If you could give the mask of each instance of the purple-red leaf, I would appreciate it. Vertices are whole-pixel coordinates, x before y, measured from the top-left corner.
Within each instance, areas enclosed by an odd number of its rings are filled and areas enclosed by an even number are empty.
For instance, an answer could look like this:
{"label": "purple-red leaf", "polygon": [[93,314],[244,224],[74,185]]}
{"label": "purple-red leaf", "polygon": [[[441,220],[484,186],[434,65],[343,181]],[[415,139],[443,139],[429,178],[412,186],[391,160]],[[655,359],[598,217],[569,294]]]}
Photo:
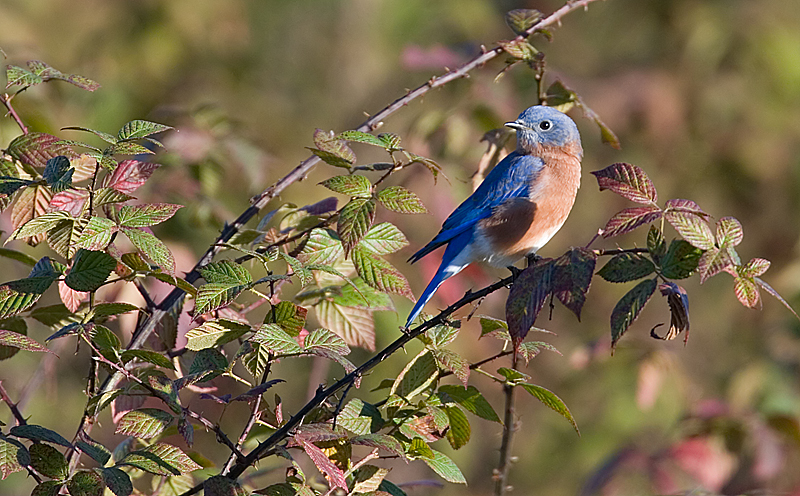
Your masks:
{"label": "purple-red leaf", "polygon": [[717,224],[716,235],[717,242],[719,247],[722,248],[729,246],[735,246],[741,243],[743,236],[743,228],[740,222],[735,217],[725,217],[718,220]]}
{"label": "purple-red leaf", "polygon": [[593,276],[597,258],[593,251],[582,248],[573,248],[553,262],[554,270],[552,284],[553,294],[560,300],[562,304],[573,312],[579,320],[582,307],[585,302]]}
{"label": "purple-red leaf", "polygon": [[756,309],[761,309],[762,305],[758,286],[752,277],[734,277],[734,290],[737,298],[745,307]]}
{"label": "purple-red leaf", "polygon": [[32,132],[19,136],[10,142],[7,150],[10,155],[23,163],[36,167],[45,167],[48,160],[61,155],[72,157],[76,155],[70,146],[62,142],[59,137],[44,133]]}
{"label": "purple-red leaf", "polygon": [[642,309],[646,304],[656,289],[657,283],[657,279],[648,279],[641,282],[621,298],[614,308],[611,315],[610,321],[612,333],[612,349],[615,348],[617,342],[637,318]]}
{"label": "purple-red leaf", "polygon": [[670,199],[665,204],[664,211],[672,211],[689,213],[705,217],[710,216],[701,209],[697,203],[691,200],[681,199]]}
{"label": "purple-red leaf", "polygon": [[683,211],[672,211],[665,212],[665,218],[686,241],[697,248],[704,250],[709,250],[715,248],[715,242],[714,235],[708,223],[703,216]]}
{"label": "purple-red leaf", "polygon": [[662,213],[658,206],[646,206],[640,207],[627,208],[614,215],[607,223],[603,230],[603,237],[606,238],[628,233],[641,226],[652,222],[660,218]]}
{"label": "purple-red leaf", "polygon": [[771,261],[761,258],[753,258],[746,264],[738,268],[738,273],[743,277],[755,277],[763,275],[767,271],[771,264]]}
{"label": "purple-red leaf", "polygon": [[117,165],[107,182],[105,186],[112,188],[122,193],[130,194],[144,184],[147,180],[160,165],[158,164],[141,162],[136,160],[125,160]]}
{"label": "purple-red leaf", "polygon": [[712,247],[701,256],[697,266],[697,270],[700,276],[700,280],[701,284],[711,277],[734,265],[734,261],[728,249],[719,249]]}
{"label": "purple-red leaf", "polygon": [[608,189],[634,202],[646,204],[651,204],[657,202],[657,192],[652,182],[643,170],[634,165],[625,163],[615,163],[601,170],[592,172],[596,177],[601,191]]}
{"label": "purple-red leaf", "polygon": [[509,333],[516,347],[525,337],[534,324],[539,313],[544,306],[547,297],[551,295],[553,290],[554,263],[553,259],[540,259],[533,265],[526,268],[515,281],[512,287],[506,303],[506,318],[509,329]]}

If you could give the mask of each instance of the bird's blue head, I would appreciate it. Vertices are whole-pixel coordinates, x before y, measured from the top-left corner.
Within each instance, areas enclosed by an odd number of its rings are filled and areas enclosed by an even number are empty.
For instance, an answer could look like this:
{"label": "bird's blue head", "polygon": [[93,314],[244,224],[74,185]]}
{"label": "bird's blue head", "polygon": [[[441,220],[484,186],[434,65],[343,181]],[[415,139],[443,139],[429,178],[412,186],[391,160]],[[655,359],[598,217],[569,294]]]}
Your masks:
{"label": "bird's blue head", "polygon": [[518,143],[517,150],[522,153],[530,153],[534,151],[540,146],[555,146],[564,147],[569,145],[573,146],[577,145],[576,149],[581,151],[580,136],[575,122],[565,114],[551,107],[543,106],[533,106],[528,108],[520,114],[517,120],[504,124],[516,130]]}

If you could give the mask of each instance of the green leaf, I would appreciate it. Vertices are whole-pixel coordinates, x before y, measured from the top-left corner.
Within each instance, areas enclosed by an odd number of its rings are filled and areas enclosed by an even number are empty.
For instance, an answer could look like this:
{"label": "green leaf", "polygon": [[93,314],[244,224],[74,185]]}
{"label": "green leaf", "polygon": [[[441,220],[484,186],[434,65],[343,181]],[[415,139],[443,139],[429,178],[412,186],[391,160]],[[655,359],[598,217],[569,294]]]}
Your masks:
{"label": "green leaf", "polygon": [[105,487],[105,484],[101,475],[93,471],[85,470],[78,470],[67,483],[67,488],[71,496],[103,496]]}
{"label": "green leaf", "polygon": [[[355,398],[347,403],[342,409],[336,419],[338,425],[357,435],[366,435],[378,432],[383,426],[385,422],[381,416],[380,411],[374,406],[359,399]],[[395,450],[397,445],[391,445]],[[391,438],[396,443],[397,441]]]}
{"label": "green leaf", "polygon": [[357,175],[341,175],[332,177],[320,183],[320,184],[333,191],[347,196],[361,198],[370,198],[372,195],[372,184],[366,177]]}
{"label": "green leaf", "polygon": [[460,330],[459,328],[451,325],[442,324],[427,330],[420,338],[422,338],[426,345],[433,349],[440,349],[455,340]]}
{"label": "green leaf", "polygon": [[352,494],[376,492],[386,475],[389,473],[389,469],[379,467],[372,465],[362,465],[353,473],[353,487]]}
{"label": "green leaf", "polygon": [[[114,467],[109,468],[103,468],[99,471],[108,489],[116,496],[130,496],[134,490],[130,476],[126,472]],[[161,496],[165,496],[165,491],[162,489],[160,493]]]}
{"label": "green leaf", "polygon": [[394,225],[385,221],[384,223],[373,225],[359,242],[358,246],[365,249],[371,253],[378,255],[387,255],[395,252],[407,246],[408,242],[404,234]]}
{"label": "green leaf", "polygon": [[376,289],[384,292],[397,294],[408,298],[414,301],[414,297],[407,280],[397,269],[388,262],[364,249],[359,244],[351,253],[351,258],[360,277],[370,286]]}
{"label": "green leaf", "polygon": [[302,353],[303,349],[297,342],[294,337],[287,333],[280,325],[267,323],[261,326],[254,336],[250,338],[250,341],[261,344],[275,354],[297,354]]}
{"label": "green leaf", "polygon": [[382,190],[377,194],[377,198],[384,207],[395,212],[406,214],[423,214],[429,212],[417,195],[409,190],[401,186],[391,186]]}
{"label": "green leaf", "polygon": [[26,238],[44,233],[56,227],[62,221],[73,218],[66,212],[58,211],[45,213],[32,219],[19,227],[10,235],[6,242],[16,239]]}
{"label": "green leaf", "polygon": [[73,258],[78,249],[77,242],[83,230],[89,221],[84,218],[70,218],[62,221],[49,231],[48,230],[47,239],[48,243],[53,250],[64,258],[69,259]]}
{"label": "green leaf", "polygon": [[715,248],[713,232],[704,217],[690,213],[671,211],[665,212],[665,218],[686,241],[697,248],[704,250],[708,250]]}
{"label": "green leaf", "polygon": [[740,222],[735,217],[723,217],[717,221],[716,236],[717,246],[721,248],[736,246],[743,240],[743,228]]}
{"label": "green leaf", "polygon": [[347,285],[337,288],[339,293],[331,300],[339,306],[364,308],[373,311],[385,310],[396,311],[391,297],[385,293],[380,292],[369,286],[360,278],[355,278],[352,285]]}
{"label": "green leaf", "polygon": [[198,317],[203,314],[211,312],[227,305],[233,301],[239,294],[249,288],[251,285],[236,285],[232,286],[226,283],[209,283],[199,287],[195,299],[195,308],[194,315]]}
{"label": "green leaf", "polygon": [[657,279],[647,279],[638,284],[621,298],[612,311],[610,322],[612,333],[612,349],[618,341],[636,319],[642,309],[646,304],[656,289],[657,283]]}
{"label": "green leaf", "polygon": [[304,348],[309,351],[312,351],[320,349],[335,353],[342,355],[346,355],[350,353],[350,349],[343,338],[329,330],[323,328],[319,328],[309,333],[304,340]]}
{"label": "green leaf", "polygon": [[467,484],[467,482],[460,470],[452,460],[441,452],[434,450],[430,450],[434,453],[432,458],[422,458],[423,461],[435,472],[441,477],[451,483]]}
{"label": "green leaf", "polygon": [[32,266],[36,264],[37,260],[29,255],[19,251],[5,248],[0,248],[0,257],[2,257],[10,259]]}
{"label": "green leaf", "polygon": [[130,140],[142,138],[173,129],[172,127],[156,123],[143,120],[134,120],[125,124],[118,133],[117,138],[118,141]]}
{"label": "green leaf", "polygon": [[218,319],[205,322],[199,326],[189,330],[186,334],[187,341],[186,348],[194,351],[198,351],[202,349],[220,346],[239,338],[252,330],[249,326],[241,323],[223,319]]}
{"label": "green leaf", "polygon": [[53,267],[48,257],[43,257],[33,268],[28,278],[12,281],[0,286],[0,320],[30,308],[58,278],[60,274]]}
{"label": "green leaf", "polygon": [[379,133],[377,136],[381,141],[388,152],[403,150],[400,146],[401,138],[397,134],[391,133]]}
{"label": "green leaf", "polygon": [[753,258],[748,263],[738,267],[737,272],[743,277],[755,277],[763,275],[769,268],[771,264],[771,261],[761,258]]}
{"label": "green leaf", "polygon": [[648,259],[640,255],[631,253],[621,253],[611,258],[602,269],[598,270],[597,274],[607,281],[614,283],[619,283],[628,282],[648,276],[655,271],[655,265]]}
{"label": "green leaf", "polygon": [[[506,13],[505,18],[506,23],[516,35],[520,35],[527,34],[528,29],[535,25],[542,17],[542,13],[540,11],[533,9],[515,9]],[[551,103],[549,99],[547,103]]]}
{"label": "green leaf", "polygon": [[[0,176],[0,195],[5,195],[9,197],[18,190],[26,186],[30,185],[35,184],[35,181],[6,176]],[[5,205],[2,207],[5,208]]]}
{"label": "green leaf", "polygon": [[265,317],[263,323],[266,324],[270,323],[278,325],[291,336],[296,337],[301,333],[306,321],[307,309],[288,301],[282,301],[272,307]]}
{"label": "green leaf", "polygon": [[150,350],[132,349],[134,350],[125,350],[120,355],[121,360],[126,363],[131,360],[137,359],[141,362],[145,362],[164,368],[171,370],[174,370],[175,368],[170,358],[158,352]]}
{"label": "green leaf", "polygon": [[339,305],[336,301],[322,300],[315,308],[318,321],[322,327],[329,329],[343,337],[347,345],[361,347],[373,352],[375,346],[375,333],[372,311],[363,307],[358,307]]}
{"label": "green leaf", "polygon": [[390,390],[390,394],[395,394],[408,400],[421,393],[431,385],[438,376],[438,370],[435,359],[431,352],[424,348],[419,354],[412,359],[400,373],[394,382]]}
{"label": "green leaf", "polygon": [[[4,341],[5,338],[2,332],[3,330],[13,332],[26,337],[28,333],[27,321],[20,317],[11,317],[0,320],[0,343]],[[0,360],[5,360],[10,358],[17,354],[20,350],[20,348],[15,346],[8,346],[0,344]],[[16,340],[16,336],[11,336],[12,339]]]}
{"label": "green leaf", "polygon": [[116,260],[105,252],[81,249],[76,253],[72,267],[64,280],[65,284],[76,291],[90,292],[95,290],[102,286],[110,274],[116,267]]}
{"label": "green leaf", "polygon": [[495,333],[499,330],[502,334],[504,331],[510,341],[510,335],[508,335],[508,325],[505,321],[491,317],[482,315],[478,317],[481,327],[481,337],[491,334]]}
{"label": "green leaf", "polygon": [[210,283],[216,283],[232,285],[245,285],[252,282],[252,276],[243,266],[230,260],[222,260],[217,262],[212,262],[199,269],[200,273],[205,280]]}
{"label": "green leaf", "polygon": [[106,248],[111,241],[113,236],[119,229],[112,220],[105,218],[93,216],[81,233],[76,242],[77,247],[89,250],[102,250]]}
{"label": "green leaf", "polygon": [[297,259],[304,264],[332,264],[340,257],[344,254],[344,249],[338,236],[335,232],[329,229],[314,228],[311,232],[308,238],[304,243],[302,251],[298,254]]}
{"label": "green leaf", "polygon": [[640,168],[634,165],[626,163],[615,163],[601,170],[591,172],[596,178],[601,191],[608,189],[628,199],[637,203],[648,204],[654,204],[657,200],[657,193],[654,185],[645,172]]}
{"label": "green leaf", "polygon": [[7,82],[6,89],[7,89],[14,85],[27,86],[32,86],[43,83],[42,77],[21,67],[12,65],[8,65],[6,68],[6,76]]}
{"label": "green leaf", "polygon": [[444,409],[447,414],[449,422],[449,428],[446,434],[446,437],[452,448],[457,450],[467,444],[471,436],[471,426],[464,412],[459,407],[445,407]]}
{"label": "green leaf", "polygon": [[55,353],[51,350],[43,346],[36,341],[23,334],[9,330],[4,329],[0,329],[0,345],[13,347],[27,351]]}
{"label": "green leaf", "polygon": [[628,233],[643,225],[651,223],[661,218],[662,213],[659,207],[655,206],[626,208],[611,217],[603,229],[602,236],[607,238]]}
{"label": "green leaf", "polygon": [[30,446],[29,450],[31,461],[31,466],[38,472],[43,475],[52,479],[65,480],[69,474],[69,467],[66,459],[60,451],[50,445],[41,443],[35,443]]}
{"label": "green leaf", "polygon": [[758,286],[752,277],[738,277],[734,277],[734,291],[737,298],[741,304],[749,308],[756,309],[761,309],[762,305]]}
{"label": "green leaf", "polygon": [[435,456],[433,451],[424,440],[418,437],[414,437],[409,445],[408,445],[406,453],[409,457],[419,459],[432,458]]}
{"label": "green leaf", "polygon": [[97,190],[94,195],[94,207],[96,208],[105,205],[115,203],[120,203],[135,199],[133,197],[109,187],[105,187]]}
{"label": "green leaf", "polygon": [[561,415],[569,421],[578,434],[580,434],[578,427],[570,411],[561,399],[549,390],[540,386],[532,384],[521,384],[522,387],[529,393],[545,405]]}
{"label": "green leaf", "polygon": [[105,465],[111,458],[111,452],[103,445],[87,437],[88,440],[84,441],[77,441],[76,446],[79,450],[90,457],[101,465]]}
{"label": "green leaf", "polygon": [[315,145],[320,150],[344,161],[350,164],[354,163],[356,159],[355,153],[347,145],[345,141],[334,137],[332,132],[326,132],[320,129],[316,129],[313,137]]}
{"label": "green leaf", "polygon": [[352,166],[353,162],[349,161],[334,154],[326,151],[314,148],[308,148],[311,152],[322,160],[330,165],[337,167],[349,169]]}
{"label": "green leaf", "polygon": [[439,368],[445,371],[453,373],[466,388],[470,372],[468,360],[454,351],[446,349],[435,349],[430,351],[435,359]]}
{"label": "green leaf", "polygon": [[438,388],[438,395],[443,403],[454,402],[458,404],[469,412],[479,417],[489,421],[501,423],[500,419],[492,407],[479,391],[473,386],[465,387],[454,385],[443,385]]}
{"label": "green leaf", "polygon": [[67,145],[62,143],[60,138],[46,133],[30,132],[31,133],[21,135],[12,140],[7,149],[8,153],[15,159],[25,164],[39,168],[45,168],[47,161],[60,155],[71,156],[75,155],[74,151]]}
{"label": "green leaf", "polygon": [[96,130],[84,127],[78,126],[68,126],[61,129],[66,130],[72,130],[88,132],[96,136],[107,143],[112,144],[117,144],[117,138],[111,134]]}
{"label": "green leaf", "polygon": [[58,480],[50,480],[48,481],[44,481],[38,484],[34,488],[31,493],[31,496],[57,496],[61,490],[65,482]]}
{"label": "green leaf", "polygon": [[33,441],[43,441],[63,446],[68,448],[72,447],[71,443],[58,433],[54,431],[38,425],[27,424],[25,425],[19,425],[11,428],[9,434],[18,437],[32,440]]}
{"label": "green leaf", "polygon": [[75,169],[71,167],[69,159],[65,155],[60,155],[47,161],[45,169],[42,174],[43,177],[53,192],[61,192],[71,187],[72,183],[72,177]]}
{"label": "green leaf", "polygon": [[144,257],[161,267],[164,271],[171,275],[175,274],[175,262],[171,253],[165,244],[154,235],[146,231],[138,229],[125,228],[121,230],[129,239]]}
{"label": "green leaf", "polygon": [[161,223],[172,217],[182,205],[159,203],[155,204],[133,205],[125,205],[119,208],[117,215],[118,224],[123,227],[146,227]]}
{"label": "green leaf", "polygon": [[7,478],[10,474],[24,470],[23,465],[30,465],[30,456],[26,448],[20,443],[14,439],[5,437],[0,433],[0,480]]}
{"label": "green leaf", "polygon": [[163,410],[154,408],[145,408],[127,412],[117,423],[115,433],[127,436],[133,436],[142,439],[151,439],[159,436],[174,420],[173,415]]}
{"label": "green leaf", "polygon": [[143,449],[133,451],[126,455],[117,465],[126,465],[134,467],[156,475],[178,475],[191,472],[202,468],[177,447],[164,443],[156,443]]}
{"label": "green leaf", "polygon": [[371,134],[355,130],[349,130],[343,132],[336,137],[336,139],[346,140],[346,141],[363,143],[385,148],[385,142]]}
{"label": "green leaf", "polygon": [[375,200],[370,198],[354,198],[346,205],[342,209],[337,222],[337,232],[347,255],[371,228],[375,217]]}
{"label": "green leaf", "polygon": [[147,154],[152,154],[156,153],[146,147],[134,142],[127,141],[114,144],[107,149],[104,153],[111,154],[134,155]]}
{"label": "green leaf", "polygon": [[698,263],[701,258],[703,251],[693,246],[685,240],[673,240],[670,244],[669,248],[661,261],[661,272],[664,277],[671,279],[682,279],[690,276],[698,267]]}
{"label": "green leaf", "polygon": [[663,234],[659,228],[651,224],[649,232],[648,230],[647,243],[648,251],[653,259],[657,264],[661,264],[661,258],[666,254],[667,248]]}

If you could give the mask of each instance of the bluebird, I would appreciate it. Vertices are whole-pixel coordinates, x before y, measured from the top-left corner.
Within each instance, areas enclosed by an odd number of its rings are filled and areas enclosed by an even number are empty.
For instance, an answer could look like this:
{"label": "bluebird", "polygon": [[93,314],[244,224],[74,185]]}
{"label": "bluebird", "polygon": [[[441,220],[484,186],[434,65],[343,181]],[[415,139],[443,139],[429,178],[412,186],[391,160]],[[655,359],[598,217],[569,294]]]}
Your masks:
{"label": "bluebird", "polygon": [[517,148],[494,167],[481,184],[445,221],[440,231],[427,245],[410,257],[409,262],[414,263],[439,247],[446,245],[441,264],[408,317],[406,328],[412,323],[444,281],[458,273],[473,262],[482,261],[498,267],[507,267],[524,257],[534,254],[554,236],[564,223],[573,205],[580,184],[581,162],[583,152],[577,126],[571,118],[554,108],[543,106],[532,106],[522,112],[516,120],[504,125],[517,131]]}

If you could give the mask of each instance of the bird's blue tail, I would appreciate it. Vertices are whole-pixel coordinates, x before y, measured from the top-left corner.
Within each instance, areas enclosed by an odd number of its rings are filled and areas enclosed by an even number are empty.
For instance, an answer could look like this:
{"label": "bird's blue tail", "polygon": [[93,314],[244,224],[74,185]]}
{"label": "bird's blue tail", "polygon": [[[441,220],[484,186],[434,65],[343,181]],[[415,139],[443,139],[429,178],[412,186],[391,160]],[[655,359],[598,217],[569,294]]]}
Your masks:
{"label": "bird's blue tail", "polygon": [[455,275],[473,261],[469,257],[467,246],[472,240],[471,232],[466,232],[457,236],[450,241],[443,255],[442,262],[434,276],[420,297],[409,315],[405,327],[408,328],[445,280]]}

